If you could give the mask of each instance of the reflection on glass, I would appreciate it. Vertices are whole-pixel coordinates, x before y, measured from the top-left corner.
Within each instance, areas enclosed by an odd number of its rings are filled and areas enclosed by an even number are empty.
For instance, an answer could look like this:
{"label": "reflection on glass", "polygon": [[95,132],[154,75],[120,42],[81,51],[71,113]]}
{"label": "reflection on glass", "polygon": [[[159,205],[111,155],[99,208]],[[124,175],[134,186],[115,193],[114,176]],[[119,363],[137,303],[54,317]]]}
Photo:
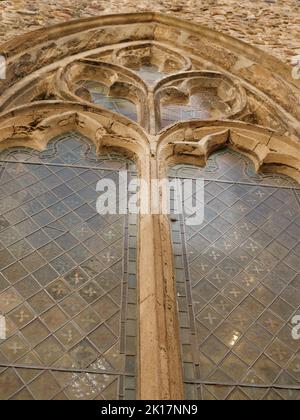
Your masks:
{"label": "reflection on glass", "polygon": [[157,66],[153,65],[143,65],[145,66],[141,66],[139,70],[137,70],[137,72],[142,79],[147,83],[151,85],[155,84],[157,82],[167,75],[167,73],[161,72]]}
{"label": "reflection on glass", "polygon": [[[127,170],[131,176],[132,163],[123,157],[98,157],[92,143],[77,133],[69,133],[52,140],[42,153],[19,147],[0,153],[0,164],[5,161],[0,184],[0,314],[6,318],[0,317],[0,400],[23,399],[48,400],[135,399],[136,330],[136,218],[124,215],[101,215],[97,213],[96,206],[97,197],[96,186],[100,179],[114,180],[118,186],[119,170]],[[4,325],[5,334],[1,329]]]}
{"label": "reflection on glass", "polygon": [[199,120],[216,119],[223,118],[230,110],[230,106],[223,102],[217,93],[217,90],[212,88],[206,89],[204,88],[190,96],[188,104],[167,104],[161,106],[161,122],[162,128],[166,127],[178,121],[182,121],[195,119]]}
{"label": "reflection on glass", "polygon": [[299,387],[299,343],[293,339],[291,331],[292,314],[299,309],[299,278],[300,274],[299,253],[300,211],[299,204],[300,189],[294,180],[282,175],[255,173],[254,163],[232,150],[224,149],[213,154],[204,168],[185,165],[178,165],[172,168],[170,175],[180,180],[205,178],[205,222],[198,226],[189,226],[184,215],[172,220],[174,260],[183,367],[187,400],[227,400],[248,399],[252,400],[279,399],[299,399],[299,391],[292,387]]}
{"label": "reflection on glass", "polygon": [[84,83],[84,87],[89,91],[92,97],[93,102],[102,106],[114,112],[125,116],[137,122],[137,114],[136,105],[127,99],[113,97],[109,95],[109,88],[106,86],[98,82],[89,81]]}

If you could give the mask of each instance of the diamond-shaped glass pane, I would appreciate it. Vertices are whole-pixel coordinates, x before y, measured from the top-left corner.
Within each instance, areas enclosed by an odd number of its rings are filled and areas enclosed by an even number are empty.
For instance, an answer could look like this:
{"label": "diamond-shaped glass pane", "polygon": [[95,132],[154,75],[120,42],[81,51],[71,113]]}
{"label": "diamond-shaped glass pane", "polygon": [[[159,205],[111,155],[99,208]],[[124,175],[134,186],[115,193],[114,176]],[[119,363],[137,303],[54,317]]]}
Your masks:
{"label": "diamond-shaped glass pane", "polygon": [[[39,153],[23,148],[12,149],[1,153],[0,214],[0,312],[2,323],[0,342],[0,399],[117,399],[127,393],[134,394],[135,368],[128,371],[128,361],[135,361],[136,349],[136,328],[132,329],[132,323],[136,324],[136,285],[128,282],[130,273],[125,272],[124,267],[136,264],[136,222],[125,216],[101,216],[96,209],[96,185],[99,180],[106,177],[118,179],[118,171],[127,169],[130,174],[134,167],[133,163],[119,156],[97,157],[93,144],[75,132],[71,133],[51,141],[46,151]],[[135,298],[130,300],[130,314],[127,305],[127,294]],[[131,378],[131,386],[126,384]],[[129,234],[132,239],[129,247]]]}
{"label": "diamond-shaped glass pane", "polygon": [[292,338],[292,320],[295,315],[300,315],[299,263],[300,213],[298,194],[300,190],[298,184],[285,176],[258,175],[248,160],[232,151],[226,150],[213,155],[204,169],[183,165],[172,168],[171,175],[183,179],[201,177],[205,179],[205,216],[203,224],[198,226],[189,226],[184,216],[173,222],[173,238],[176,266],[176,277],[183,364],[187,399],[246,400],[264,399],[277,400],[300,399],[300,378],[299,374],[300,352],[300,341]]}

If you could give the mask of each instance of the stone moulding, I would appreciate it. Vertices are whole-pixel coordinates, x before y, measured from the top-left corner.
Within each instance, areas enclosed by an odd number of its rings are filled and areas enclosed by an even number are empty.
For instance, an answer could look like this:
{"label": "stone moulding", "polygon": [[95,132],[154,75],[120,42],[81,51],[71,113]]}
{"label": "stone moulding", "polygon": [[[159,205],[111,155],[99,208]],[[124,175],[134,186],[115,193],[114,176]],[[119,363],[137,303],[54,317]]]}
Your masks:
{"label": "stone moulding", "polygon": [[193,165],[205,165],[209,157],[215,150],[226,147],[232,148],[247,156],[253,162],[257,172],[265,170],[268,165],[272,165],[273,172],[287,175],[300,182],[300,163],[298,145],[288,138],[277,135],[275,131],[256,126],[255,128],[249,124],[236,121],[208,122],[198,123],[191,121],[185,123],[181,123],[160,135],[159,154],[171,165],[184,162]]}
{"label": "stone moulding", "polygon": [[109,96],[127,99],[136,105],[138,117],[138,123],[148,129],[149,116],[149,112],[147,104],[144,99],[147,95],[147,85],[140,80],[134,73],[125,68],[117,66],[111,63],[107,63],[95,60],[82,59],[82,60],[73,62],[62,68],[57,72],[56,83],[56,91],[58,96],[62,99],[79,102],[83,100],[86,102],[90,102],[79,96],[76,90],[77,83],[83,80],[94,81],[101,83],[109,88]]}
{"label": "stone moulding", "polygon": [[[99,155],[111,150],[120,152],[135,159],[140,176],[149,183],[149,215],[141,215],[139,221],[138,262],[139,290],[139,330],[138,397],[144,399],[182,399],[183,385],[171,237],[168,217],[159,214],[160,204],[150,199],[161,194],[153,181],[166,176],[169,166],[178,163],[205,165],[209,155],[219,148],[230,147],[248,156],[253,161],[257,171],[270,170],[287,175],[300,182],[300,82],[293,79],[290,68],[262,51],[215,31],[175,18],[154,13],[112,15],[85,19],[43,29],[24,35],[4,44],[0,48],[7,58],[8,79],[0,82],[0,151],[17,146],[44,150],[51,139],[66,132],[77,130],[95,143]],[[173,83],[181,79],[188,81],[195,75],[193,83],[197,83],[197,78],[220,78],[233,88],[233,113],[217,121],[180,121],[159,132],[158,113],[164,91],[172,102],[172,94],[187,97],[191,94],[188,89],[181,92]],[[80,93],[77,83],[86,78],[106,83],[112,95],[129,99],[137,105],[139,118],[138,123],[92,103],[90,97]],[[160,69],[172,73],[173,64],[181,62],[183,67],[175,68],[176,74],[165,76],[154,85],[148,85],[131,69],[125,68],[123,64],[130,65],[130,54],[122,62],[122,51],[135,51],[139,48],[147,48],[146,55],[159,54],[152,61],[162,65]],[[162,61],[161,52],[168,51],[168,61]],[[138,64],[133,53],[134,62],[131,67]]]}
{"label": "stone moulding", "polygon": [[188,102],[189,98],[194,92],[202,88],[209,89],[209,88],[216,89],[220,98],[223,102],[227,104],[230,111],[223,114],[223,119],[227,119],[244,120],[249,114],[247,96],[244,88],[236,81],[219,72],[207,71],[194,71],[184,72],[167,77],[157,83],[154,88],[154,95],[156,111],[156,121],[161,122],[161,105],[167,102],[167,104]]}

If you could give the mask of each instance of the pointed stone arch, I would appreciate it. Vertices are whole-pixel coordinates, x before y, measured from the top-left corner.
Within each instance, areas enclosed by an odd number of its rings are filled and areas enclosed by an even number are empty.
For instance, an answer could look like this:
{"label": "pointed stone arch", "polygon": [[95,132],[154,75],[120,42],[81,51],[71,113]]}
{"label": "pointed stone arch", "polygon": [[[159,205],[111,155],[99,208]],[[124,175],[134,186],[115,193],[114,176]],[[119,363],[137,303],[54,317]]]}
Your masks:
{"label": "pointed stone arch", "polygon": [[[285,174],[300,182],[300,142],[300,82],[293,79],[290,69],[276,59],[255,48],[223,34],[182,20],[156,13],[139,13],[98,17],[68,23],[33,32],[5,43],[1,49],[7,59],[7,78],[0,81],[0,151],[13,147],[26,147],[42,151],[54,136],[75,130],[91,139],[99,155],[112,151],[118,151],[135,159],[139,175],[148,182],[150,198],[161,193],[152,181],[165,177],[170,165],[185,163],[204,166],[212,153],[226,146],[245,154],[254,163],[256,171],[271,171]],[[138,397],[145,399],[181,399],[183,395],[183,384],[179,341],[176,293],[174,287],[174,269],[169,218],[159,213],[160,205],[149,199],[149,214],[141,215],[139,223],[138,265],[139,285],[139,362]],[[216,121],[208,120],[178,121],[162,131],[157,120],[161,97],[176,101],[189,99],[195,83],[218,89],[221,97],[230,104],[234,112],[223,115]],[[96,80],[106,80],[111,87],[131,98],[136,97],[141,110],[139,124],[92,103],[87,95],[79,96],[76,81],[83,77],[84,69],[88,69]],[[133,70],[146,64],[157,65],[155,77],[149,77],[151,84],[142,79],[142,74]],[[228,85],[234,94],[223,95]]]}

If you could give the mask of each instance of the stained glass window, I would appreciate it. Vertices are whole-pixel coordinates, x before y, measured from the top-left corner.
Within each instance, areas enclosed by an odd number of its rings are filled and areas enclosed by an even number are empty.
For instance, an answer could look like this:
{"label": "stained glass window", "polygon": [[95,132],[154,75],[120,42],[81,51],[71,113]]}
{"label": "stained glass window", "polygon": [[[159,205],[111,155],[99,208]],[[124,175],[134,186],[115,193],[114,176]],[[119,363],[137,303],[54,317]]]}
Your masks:
{"label": "stained glass window", "polygon": [[9,149],[1,154],[0,187],[0,312],[5,322],[5,336],[0,336],[0,377],[1,399],[135,399],[136,382],[136,221],[135,216],[101,215],[96,212],[96,184],[100,179],[109,178],[118,181],[118,171],[127,170],[134,176],[134,166],[131,161],[118,156],[97,157],[94,146],[86,139],[75,132],[52,140],[46,151],[40,153],[24,148]]}
{"label": "stained glass window", "polygon": [[[0,152],[0,400],[36,399],[63,400],[93,399],[118,400],[136,398],[138,340],[141,356],[152,355],[148,350],[149,336],[154,357],[139,365],[141,395],[147,394],[149,381],[152,395],[181,395],[181,369],[176,346],[180,344],[186,398],[195,400],[282,399],[300,399],[300,341],[293,338],[293,319],[300,312],[300,185],[284,176],[257,173],[248,159],[232,150],[224,149],[212,155],[204,168],[178,164],[169,171],[171,180],[204,179],[205,190],[204,223],[192,226],[185,215],[171,214],[170,221],[173,238],[176,297],[170,285],[173,280],[169,257],[168,226],[163,218],[142,218],[141,251],[156,248],[151,257],[159,269],[152,271],[140,289],[141,308],[137,308],[137,215],[102,215],[97,212],[97,183],[101,180],[113,180],[121,192],[120,173],[126,170],[129,182],[137,179],[136,166],[131,160],[114,153],[100,157],[92,142],[75,131],[53,139],[42,153],[22,146]],[[2,98],[2,144],[42,144],[45,134],[74,123],[83,130],[87,128],[108,151],[119,145],[136,156],[145,180],[157,173],[160,177],[169,161],[203,160],[203,154],[227,141],[259,156],[269,169],[272,160],[282,163],[283,170],[296,171],[296,160],[291,159],[295,139],[280,135],[290,131],[280,117],[282,112],[272,100],[266,102],[259,81],[249,73],[247,83],[229,74],[253,67],[253,63],[217,49],[206,59],[198,57],[195,46],[198,40],[172,28],[164,35],[157,24],[127,32],[110,48],[105,41],[113,40],[119,29],[115,26],[107,37],[101,28],[91,35],[66,41],[73,56],[68,58],[63,41],[52,51],[42,50],[46,67],[23,80],[31,66],[30,54],[17,55],[10,64],[19,77]],[[166,35],[191,42],[189,54],[167,48],[160,42]],[[150,179],[148,194],[151,208],[165,207],[155,205],[156,180]],[[159,392],[153,388],[162,371],[168,376]],[[144,372],[153,367],[148,361],[159,360],[154,373],[148,376]],[[144,307],[163,311],[149,319]],[[225,73],[221,69],[221,60],[228,55],[229,64]],[[138,315],[150,322],[143,323],[138,337]],[[120,114],[132,120],[127,122],[114,114]],[[56,52],[63,61],[56,64]],[[196,122],[174,125],[190,119]],[[60,113],[71,116],[62,121]],[[280,149],[288,144],[286,155]],[[142,252],[140,270],[146,255]],[[143,248],[149,237],[152,242]],[[141,40],[150,35],[151,41]],[[173,125],[170,130],[159,131]]]}
{"label": "stained glass window", "polygon": [[300,190],[298,184],[284,176],[256,174],[254,168],[247,159],[233,151],[225,150],[212,155],[205,169],[182,165],[175,167],[171,170],[171,176],[181,180],[201,177],[205,179],[205,220],[201,226],[189,226],[183,216],[173,220],[174,262],[175,266],[182,355],[186,393],[186,398],[210,400],[241,399],[299,399],[300,390],[294,389],[300,382],[300,342],[292,338],[292,317],[299,312],[300,300],[299,278],[300,274],[300,217],[299,209]]}
{"label": "stained glass window", "polygon": [[153,65],[142,65],[140,69],[136,71],[141,78],[150,85],[154,84],[160,80],[165,76],[168,74],[166,73],[161,72],[157,66]]}

